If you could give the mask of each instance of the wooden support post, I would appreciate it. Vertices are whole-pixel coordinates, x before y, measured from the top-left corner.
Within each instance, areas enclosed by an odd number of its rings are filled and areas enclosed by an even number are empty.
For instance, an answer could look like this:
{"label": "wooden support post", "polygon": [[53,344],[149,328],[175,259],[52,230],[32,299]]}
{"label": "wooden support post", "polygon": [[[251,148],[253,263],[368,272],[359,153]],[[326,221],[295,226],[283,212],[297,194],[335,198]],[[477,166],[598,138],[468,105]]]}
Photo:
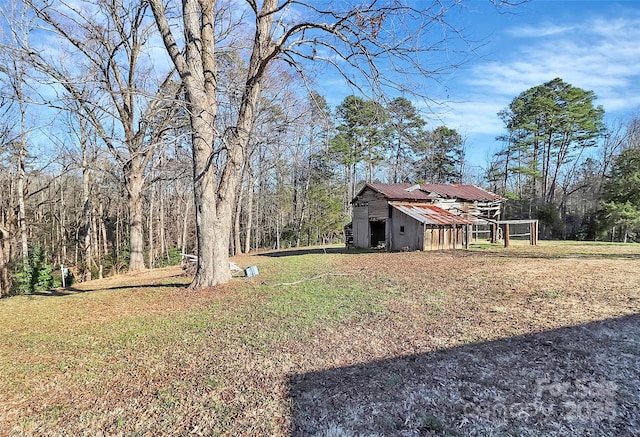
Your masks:
{"label": "wooden support post", "polygon": [[530,245],[535,245],[535,238],[534,234],[535,222],[532,222],[529,224],[530,228],[529,230],[530,234]]}
{"label": "wooden support post", "polygon": [[465,249],[469,249],[469,241],[472,234],[472,225],[466,225],[465,229],[466,231],[465,245]]}
{"label": "wooden support post", "polygon": [[453,236],[452,234],[453,244],[453,248],[454,250],[457,249],[457,229],[455,223],[453,223],[452,226],[452,230]]}
{"label": "wooden support post", "polygon": [[509,235],[510,230],[509,228],[509,224],[505,222],[503,235],[504,239],[504,246],[505,248],[509,247],[510,242]]}
{"label": "wooden support post", "polygon": [[492,243],[496,243],[497,241],[497,225],[496,223],[492,223],[491,226],[491,231],[490,242]]}

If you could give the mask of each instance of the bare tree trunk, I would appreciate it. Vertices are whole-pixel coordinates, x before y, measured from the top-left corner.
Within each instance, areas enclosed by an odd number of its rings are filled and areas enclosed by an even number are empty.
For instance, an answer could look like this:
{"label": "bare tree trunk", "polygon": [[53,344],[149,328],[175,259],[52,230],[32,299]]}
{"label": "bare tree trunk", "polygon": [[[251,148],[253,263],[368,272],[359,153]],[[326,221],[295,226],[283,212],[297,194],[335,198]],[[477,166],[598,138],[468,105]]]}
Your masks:
{"label": "bare tree trunk", "polygon": [[194,167],[194,199],[196,210],[196,228],[198,247],[198,266],[191,288],[200,288],[227,282],[231,279],[229,264],[229,244],[237,186],[254,119],[254,114],[260,92],[260,82],[265,72],[267,58],[275,55],[275,48],[270,43],[270,32],[274,17],[273,11],[277,5],[277,0],[264,0],[261,10],[270,12],[256,15],[256,39],[248,66],[246,83],[238,112],[236,126],[225,131],[226,157],[219,180],[216,186],[215,166],[211,164],[211,158],[214,154],[214,141],[219,138],[215,123],[218,110],[217,91],[218,93],[214,28],[216,2],[198,2],[187,0],[183,2],[183,21],[186,33],[194,37],[187,40],[184,52],[178,47],[165,13],[164,6],[160,0],[149,0],[166,48],[182,80],[189,109],[192,131],[192,144]]}
{"label": "bare tree trunk", "polygon": [[100,200],[98,210],[98,215],[97,219],[99,223],[99,227],[100,231],[99,233],[102,237],[102,252],[98,252],[98,264],[99,270],[98,269],[99,279],[103,279],[103,265],[104,259],[108,254],[108,247],[106,227],[105,225],[103,213],[103,204]]}
{"label": "bare tree trunk", "polygon": [[245,244],[244,253],[249,253],[251,249],[251,240],[253,224],[253,209],[254,187],[255,182],[253,174],[249,168],[248,174],[249,173],[248,179],[249,179],[247,191],[245,211],[246,211],[245,236]]}
{"label": "bare tree trunk", "polygon": [[[253,229],[254,237],[254,248],[256,249],[262,247],[262,243],[265,243],[263,236],[265,232],[266,222],[264,210],[264,189],[262,177],[260,176],[259,181],[257,189],[257,195],[255,203],[255,217]],[[258,173],[260,175],[263,173]]]}
{"label": "bare tree trunk", "polygon": [[[24,93],[25,75],[25,64],[16,56],[11,55],[2,59],[0,63],[4,81],[10,90],[10,95],[2,97],[4,107],[4,99],[13,100],[17,103],[19,120],[18,147],[16,159],[16,176],[15,194],[17,201],[17,215],[16,220],[23,265],[27,264],[29,255],[28,234],[25,200],[27,188],[26,171],[27,147],[27,136],[26,115],[27,105]],[[19,7],[20,11],[12,11],[9,16],[4,16],[4,10],[2,16],[11,25],[11,18],[16,19],[18,27],[13,35],[16,46],[26,39],[29,29],[21,27],[25,22],[24,17],[25,10]],[[16,239],[15,233],[10,238]],[[7,35],[11,34],[7,28]],[[7,146],[2,144],[3,149]],[[17,14],[12,17],[12,13]]]}
{"label": "bare tree trunk", "polygon": [[189,212],[191,204],[188,200],[185,200],[185,207],[183,217],[182,231],[181,248],[181,254],[187,254],[187,232],[188,220]]}
{"label": "bare tree trunk", "polygon": [[346,213],[350,213],[351,210],[350,203],[355,196],[356,188],[356,174],[357,169],[355,161],[351,166],[351,172],[349,176],[349,184],[350,182],[347,203],[347,208]]}
{"label": "bare tree trunk", "polygon": [[[229,250],[229,232],[231,228],[232,214],[232,200],[228,197],[235,194],[235,186],[231,193],[225,192],[226,198],[217,198],[215,184],[215,175],[208,158],[213,155],[213,147],[215,136],[214,128],[215,124],[214,118],[207,108],[203,108],[191,116],[194,134],[193,141],[194,171],[194,202],[196,206],[196,237],[198,249],[198,265],[195,277],[191,285],[192,288],[201,288],[227,282],[231,279],[230,269],[228,264]],[[205,107],[206,97],[201,100],[194,96],[189,100],[201,102]]]}
{"label": "bare tree trunk", "polygon": [[104,217],[104,208],[102,200],[100,200],[98,206],[98,217],[97,217],[99,225],[99,233],[101,236],[101,246],[98,252],[100,258],[100,262],[102,262],[102,258],[107,257],[109,249],[108,245],[107,232]]}
{"label": "bare tree trunk", "polygon": [[[49,252],[55,259],[55,265],[61,265],[62,263],[61,251],[62,231],[62,207],[63,199],[62,184],[60,183],[60,189],[59,193],[55,193],[55,182],[54,186],[48,190],[50,194],[49,198],[55,198],[56,195],[60,193],[60,202],[56,202],[50,205],[49,210],[49,215],[51,216],[52,224],[55,230],[51,236],[51,243]],[[44,191],[42,194],[42,201],[44,201]],[[42,215],[45,216],[46,212]]]}
{"label": "bare tree trunk", "polygon": [[154,203],[154,192],[153,188],[150,192],[149,212],[148,221],[148,262],[149,268],[154,268],[154,233],[153,219],[154,221],[153,211],[155,206]]}
{"label": "bare tree trunk", "polygon": [[143,184],[144,180],[143,175],[143,169],[137,165],[139,160],[132,160],[131,165],[125,177],[127,181],[126,185],[127,189],[127,196],[129,215],[130,249],[130,253],[129,272],[134,272],[144,270],[145,266],[143,252],[144,245],[143,228],[143,216],[142,193]]}
{"label": "bare tree trunk", "polygon": [[92,207],[89,212],[90,219],[91,225],[90,223],[91,228],[90,237],[91,248],[90,249],[92,254],[91,259],[92,264],[96,263],[95,262],[94,257],[99,251],[99,235],[93,230],[97,229],[97,222],[98,218],[96,216],[95,211]]}
{"label": "bare tree trunk", "polygon": [[90,174],[87,161],[86,145],[86,141],[82,138],[82,171],[83,193],[83,217],[84,227],[83,250],[83,262],[84,266],[83,273],[83,281],[90,281],[92,278],[91,269],[92,261],[92,226],[91,213],[90,190]]}
{"label": "bare tree trunk", "polygon": [[79,261],[80,241],[80,234],[79,230],[81,228],[77,227],[74,234],[75,238],[74,251],[74,265],[79,265]]}
{"label": "bare tree trunk", "polygon": [[116,266],[116,272],[119,272],[120,268],[121,257],[122,251],[122,237],[121,232],[122,234],[121,213],[119,205],[116,210],[115,239],[115,245],[114,262],[114,266]]}
{"label": "bare tree trunk", "polygon": [[[304,190],[301,196],[302,197],[300,211],[297,228],[297,246],[300,246],[301,235],[305,218],[308,212],[309,202],[309,192],[311,179],[311,175],[313,152],[313,143],[311,142],[309,147],[307,167],[307,172],[304,185]],[[314,138],[311,134],[308,138]],[[310,130],[313,131],[313,128]],[[309,242],[306,243],[309,245]]]}
{"label": "bare tree trunk", "polygon": [[19,104],[21,108],[21,131],[20,138],[21,136],[20,149],[18,154],[17,171],[18,173],[16,190],[18,198],[18,225],[20,232],[20,238],[22,253],[22,261],[26,264],[28,260],[28,238],[26,218],[25,197],[25,187],[26,179],[25,164],[27,152],[26,145],[25,115],[21,100]]}
{"label": "bare tree trunk", "polygon": [[243,190],[240,183],[240,188],[236,204],[234,220],[234,254],[238,254],[242,253],[241,234],[241,218],[243,195]]}
{"label": "bare tree trunk", "polygon": [[91,255],[91,245],[92,247],[91,238],[92,231],[91,222],[91,205],[87,196],[85,199],[83,211],[84,225],[83,257],[84,268],[82,273],[83,281],[91,281],[91,264],[93,263],[93,259]]}
{"label": "bare tree trunk", "polygon": [[165,220],[165,216],[164,195],[162,185],[159,185],[159,239],[160,247],[159,252],[159,256],[166,256],[167,264],[171,263],[170,262],[170,256],[166,239]]}
{"label": "bare tree trunk", "polygon": [[61,182],[60,191],[61,189],[60,202],[60,213],[59,211],[60,219],[60,232],[59,237],[60,253],[61,263],[66,263],[67,257],[67,250],[66,239],[67,233],[66,214],[66,210],[64,198],[64,188]]}

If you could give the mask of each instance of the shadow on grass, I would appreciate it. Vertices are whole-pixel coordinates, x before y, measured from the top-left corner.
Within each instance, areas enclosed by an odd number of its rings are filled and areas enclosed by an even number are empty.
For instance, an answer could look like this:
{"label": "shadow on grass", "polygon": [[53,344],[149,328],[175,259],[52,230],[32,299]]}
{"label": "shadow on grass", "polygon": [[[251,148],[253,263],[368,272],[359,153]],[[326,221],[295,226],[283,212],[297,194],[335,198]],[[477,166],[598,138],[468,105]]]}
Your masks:
{"label": "shadow on grass", "polygon": [[130,289],[153,288],[186,288],[189,284],[144,284],[140,285],[129,285],[125,286],[101,287],[81,289],[72,286],[64,289],[61,288],[45,291],[34,292],[30,295],[50,297],[58,297],[100,290],[100,291],[115,290]]}
{"label": "shadow on grass", "polygon": [[28,294],[34,296],[57,297],[66,296],[81,293],[90,290],[79,290],[72,287],[62,289],[55,289],[40,291],[36,291]]}
{"label": "shadow on grass", "polygon": [[535,436],[635,436],[640,435],[640,314],[489,342],[317,372],[295,375],[290,378],[290,396],[293,402],[293,436],[366,435],[422,436],[439,435],[462,436],[476,435]]}
{"label": "shadow on grass", "polygon": [[260,256],[274,257],[275,258],[306,255],[315,254],[352,254],[375,253],[380,253],[385,251],[369,249],[347,249],[343,247],[339,247],[317,248],[284,250],[265,252],[259,253]]}

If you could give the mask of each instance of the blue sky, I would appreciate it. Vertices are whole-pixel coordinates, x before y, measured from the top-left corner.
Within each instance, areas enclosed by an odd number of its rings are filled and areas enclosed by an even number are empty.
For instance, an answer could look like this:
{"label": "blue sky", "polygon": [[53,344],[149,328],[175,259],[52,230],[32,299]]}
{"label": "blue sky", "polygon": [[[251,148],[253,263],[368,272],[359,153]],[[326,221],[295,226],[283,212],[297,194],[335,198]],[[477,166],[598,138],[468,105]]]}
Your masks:
{"label": "blue sky", "polygon": [[[465,10],[454,17],[457,26],[465,29],[465,33],[482,45],[470,59],[468,64],[444,77],[442,88],[434,90],[433,99],[449,101],[448,105],[430,108],[434,113],[426,114],[431,128],[443,124],[456,129],[467,138],[467,155],[471,164],[484,166],[489,159],[502,145],[494,139],[504,131],[496,112],[508,106],[512,99],[527,89],[559,77],[574,86],[594,91],[598,98],[595,103],[603,106],[606,112],[606,121],[611,122],[640,113],[640,1],[568,1],[534,0],[506,13],[498,13],[489,1],[471,0],[465,4]],[[352,91],[345,88],[340,90],[333,81],[328,100],[333,107]]]}

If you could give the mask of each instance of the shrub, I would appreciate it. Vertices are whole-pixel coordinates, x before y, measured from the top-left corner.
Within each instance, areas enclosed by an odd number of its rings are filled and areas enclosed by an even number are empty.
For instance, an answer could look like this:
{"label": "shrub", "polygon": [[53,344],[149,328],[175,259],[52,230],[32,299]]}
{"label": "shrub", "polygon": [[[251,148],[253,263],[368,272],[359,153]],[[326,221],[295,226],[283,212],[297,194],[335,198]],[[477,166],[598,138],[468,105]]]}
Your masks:
{"label": "shrub", "polygon": [[34,244],[30,249],[28,258],[26,262],[21,262],[18,266],[18,272],[14,275],[13,279],[12,294],[28,294],[49,289],[53,287],[62,285],[60,279],[54,278],[52,265],[46,263],[46,253],[40,244]]}

